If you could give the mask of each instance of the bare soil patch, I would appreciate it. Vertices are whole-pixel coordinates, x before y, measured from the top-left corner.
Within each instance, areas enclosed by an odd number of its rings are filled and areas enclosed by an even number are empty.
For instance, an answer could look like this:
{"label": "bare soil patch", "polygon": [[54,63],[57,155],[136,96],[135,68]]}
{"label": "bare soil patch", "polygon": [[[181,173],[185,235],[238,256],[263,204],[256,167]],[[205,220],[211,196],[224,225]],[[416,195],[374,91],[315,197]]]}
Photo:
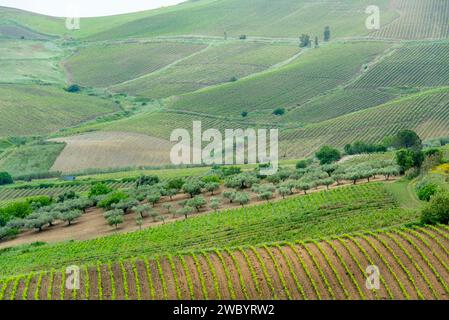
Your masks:
{"label": "bare soil patch", "polygon": [[50,171],[73,172],[79,172],[87,169],[116,168],[147,166],[154,166],[166,164],[170,164],[170,151],[173,145],[168,141],[142,134],[127,132],[94,132],[75,136],[53,139],[50,141],[65,142],[67,145],[56,160]]}

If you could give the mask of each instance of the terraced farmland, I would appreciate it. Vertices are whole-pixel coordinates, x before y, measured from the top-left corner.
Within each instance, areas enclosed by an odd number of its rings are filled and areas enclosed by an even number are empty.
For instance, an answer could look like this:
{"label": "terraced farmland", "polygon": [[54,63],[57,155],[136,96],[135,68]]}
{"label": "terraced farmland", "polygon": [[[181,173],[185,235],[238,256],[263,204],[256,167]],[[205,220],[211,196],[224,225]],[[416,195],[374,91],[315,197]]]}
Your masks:
{"label": "terraced farmland", "polygon": [[391,2],[394,9],[400,12],[400,17],[391,23],[386,25],[379,31],[373,33],[372,36],[384,38],[403,39],[411,40],[414,39],[446,39],[449,34],[449,3],[444,0],[428,0],[424,1],[418,0],[395,0]]}
{"label": "terraced farmland", "polygon": [[79,49],[77,53],[65,62],[65,66],[68,72],[70,81],[76,83],[86,86],[99,87],[106,87],[140,77],[153,72],[159,70],[176,61],[189,56],[202,49],[206,48],[206,46],[185,43],[159,42],[153,43],[102,44],[92,45]]}
{"label": "terraced farmland", "polygon": [[414,44],[406,45],[398,49],[390,56],[386,58],[376,65],[351,86],[355,88],[372,88],[395,87],[432,87],[445,86],[449,85],[449,62],[448,43],[444,42],[439,43],[421,44]]}
{"label": "terraced farmland", "polygon": [[94,97],[86,96],[78,94],[75,96],[59,88],[51,86],[25,85],[14,85],[0,84],[0,95],[2,98],[0,101],[0,137],[47,134],[58,130],[62,128],[72,126],[100,115],[111,113],[117,111],[118,107],[112,102]]}
{"label": "terraced farmland", "polygon": [[376,107],[343,116],[309,126],[304,129],[285,130],[282,135],[282,144],[289,157],[299,157],[309,153],[313,146],[318,147],[325,144],[342,147],[347,143],[359,140],[374,142],[380,142],[385,136],[393,135],[400,130],[405,128],[417,131],[423,139],[449,135],[448,125],[449,107],[447,89],[438,89],[404,98]]}
{"label": "terraced farmland", "polygon": [[[236,119],[232,117],[219,117],[211,115],[192,112],[185,112],[173,110],[162,110],[164,111],[150,112],[137,115],[133,117],[112,123],[96,125],[88,128],[111,132],[124,131],[140,133],[166,140],[169,140],[171,134],[174,129],[181,128],[192,131],[193,121],[201,121],[203,129],[215,128],[222,131],[225,129],[255,127],[269,127],[273,125],[268,123],[265,124],[241,119]],[[151,127],[147,124],[151,122]]]}
{"label": "terraced farmland", "polygon": [[389,44],[371,42],[373,43],[362,43],[334,44],[330,46],[316,49],[311,49],[295,62],[275,71],[265,73],[259,76],[242,80],[238,82],[209,89],[196,93],[184,95],[172,105],[172,109],[186,110],[225,116],[237,117],[244,111],[249,112],[248,119],[258,119],[268,121],[282,121],[282,117],[277,117],[271,114],[277,108],[291,109],[303,103],[317,95],[324,93],[346,83],[361,71],[363,65],[373,60],[388,48]]}
{"label": "terraced farmland", "polygon": [[289,111],[285,117],[284,121],[288,123],[313,123],[327,120],[380,105],[394,99],[398,95],[387,90],[371,89],[346,89],[338,89],[322,96],[319,96]]}
{"label": "terraced farmland", "polygon": [[228,44],[212,45],[206,50],[200,53],[173,65],[169,68],[114,87],[113,90],[119,92],[124,92],[134,95],[143,96],[151,98],[162,98],[194,91],[210,86],[228,82],[234,81],[251,74],[260,72],[267,69],[272,66],[293,57],[299,52],[299,48],[295,46],[256,43],[234,42],[230,41]]}
{"label": "terraced farmland", "polygon": [[[172,299],[196,300],[247,299],[318,300],[348,299],[363,300],[396,299],[404,300],[413,299],[449,299],[448,281],[449,277],[448,259],[449,229],[445,226],[423,228],[401,229],[342,236],[314,242],[286,242],[275,244],[242,247],[230,249],[210,249],[178,255],[161,256],[152,258],[141,256],[116,262],[100,260],[80,269],[80,290],[68,290],[63,288],[65,269],[55,269],[1,279],[0,300],[19,300],[24,299],[37,300],[58,299],[73,300],[157,300]],[[373,265],[378,266],[380,274],[379,290],[372,290],[366,287],[367,267]]]}
{"label": "terraced farmland", "polygon": [[292,198],[284,201],[241,209],[235,209],[210,214],[168,224],[133,233],[115,235],[86,241],[43,245],[37,247],[29,246],[23,250],[19,247],[0,252],[0,268],[2,276],[62,266],[68,263],[92,263],[98,259],[115,260],[142,254],[153,255],[188,250],[199,250],[212,247],[237,246],[277,241],[288,241],[310,239],[317,239],[321,237],[369,229],[377,229],[416,221],[418,213],[399,209],[394,197],[380,184],[370,184],[340,188]]}

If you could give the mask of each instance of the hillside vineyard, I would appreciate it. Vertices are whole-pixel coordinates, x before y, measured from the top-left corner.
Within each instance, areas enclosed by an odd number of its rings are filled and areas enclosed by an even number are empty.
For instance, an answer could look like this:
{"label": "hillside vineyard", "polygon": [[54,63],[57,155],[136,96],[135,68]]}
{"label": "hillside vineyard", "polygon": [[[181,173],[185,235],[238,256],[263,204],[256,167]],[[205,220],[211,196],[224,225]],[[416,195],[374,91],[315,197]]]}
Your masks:
{"label": "hillside vineyard", "polygon": [[[103,17],[56,17],[0,5],[0,302],[21,300],[140,301],[137,305],[165,315],[210,318],[224,311],[223,317],[268,314],[278,318],[290,308],[313,306],[305,301],[318,300],[324,305],[329,300],[449,300],[449,0],[185,0],[175,5],[161,0],[161,8]],[[129,11],[129,4],[106,4],[121,12]],[[55,10],[42,0],[38,12]]]}

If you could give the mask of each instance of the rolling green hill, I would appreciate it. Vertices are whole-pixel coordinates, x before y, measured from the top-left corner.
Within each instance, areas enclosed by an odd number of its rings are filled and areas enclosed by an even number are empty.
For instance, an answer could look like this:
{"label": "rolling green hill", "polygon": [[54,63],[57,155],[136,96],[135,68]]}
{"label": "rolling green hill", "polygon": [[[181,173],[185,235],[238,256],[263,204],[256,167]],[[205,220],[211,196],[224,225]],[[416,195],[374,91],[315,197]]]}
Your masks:
{"label": "rolling green hill", "polygon": [[[4,38],[0,47],[0,76],[2,99],[0,103],[1,123],[0,136],[29,135],[45,135],[78,124],[76,129],[65,130],[64,135],[93,130],[142,133],[167,140],[174,128],[191,128],[193,120],[202,120],[204,128],[276,127],[281,129],[281,147],[286,157],[296,157],[311,153],[323,144],[343,145],[356,139],[375,141],[402,128],[414,128],[425,138],[447,134],[446,110],[444,90],[430,91],[425,90],[448,86],[448,54],[446,37],[449,12],[447,2],[440,0],[421,1],[387,0],[375,1],[381,10],[382,30],[372,32],[365,28],[366,7],[374,3],[367,0],[279,0],[274,7],[272,0],[197,0],[170,7],[130,14],[81,20],[81,30],[66,31],[64,19],[51,17],[0,7],[0,38]],[[48,82],[62,87],[66,81],[89,87],[90,96],[68,93],[56,87],[38,85]],[[304,32],[318,37],[319,45],[300,50],[298,36]],[[126,112],[94,122],[82,123],[97,116],[117,111],[116,99],[125,99]],[[331,27],[331,43],[322,42],[324,26]],[[107,100],[93,96],[97,92],[113,94]],[[277,116],[272,113],[278,108],[286,112]],[[407,42],[392,41],[391,39],[420,40]],[[237,38],[246,34],[247,40]],[[46,127],[39,125],[45,119]],[[114,93],[124,93],[120,98]]]}
{"label": "rolling green hill", "polygon": [[51,143],[49,144],[38,144],[20,147],[15,149],[12,149],[0,159],[0,171],[5,171],[10,173],[13,177],[36,173],[43,173],[48,172],[58,156],[65,146],[63,143]]}
{"label": "rolling green hill", "polygon": [[[333,26],[334,35],[338,37],[367,35],[370,31],[365,28],[365,20],[367,16],[364,12],[366,7],[373,3],[365,0],[335,2],[326,0],[313,1],[303,0],[277,0],[274,8],[272,0],[252,0],[248,1],[232,0],[206,0],[204,1],[196,1],[196,5],[179,5],[177,10],[166,12],[132,21],[98,34],[93,35],[90,39],[103,40],[114,38],[145,37],[168,35],[205,35],[222,37],[225,32],[234,37],[244,34],[251,36],[280,37],[296,37],[302,33],[310,33],[321,36],[326,25]],[[385,14],[383,23],[386,24],[394,19],[397,15],[394,11],[390,11],[388,5],[389,1],[381,0],[377,2]]]}
{"label": "rolling green hill", "polygon": [[7,40],[0,40],[0,83],[57,83],[61,84],[65,83],[65,75],[63,71],[59,66],[59,60],[64,56],[64,50],[51,42],[33,41]]}
{"label": "rolling green hill", "polygon": [[396,0],[391,2],[392,9],[400,12],[399,18],[388,24],[378,31],[373,33],[371,36],[375,37],[410,40],[419,39],[446,39],[449,35],[449,3],[444,0]]}
{"label": "rolling green hill", "polygon": [[71,81],[85,86],[98,87],[105,87],[131,80],[155,71],[159,70],[176,61],[191,55],[207,47],[202,45],[164,42],[156,42],[154,43],[137,43],[112,45],[104,44],[92,45],[81,49],[65,62],[65,66],[67,70]]}
{"label": "rolling green hill", "polygon": [[242,111],[249,112],[248,120],[258,119],[271,122],[283,122],[282,117],[276,117],[271,113],[277,108],[294,109],[316,96],[345,84],[363,70],[362,66],[370,62],[387,49],[390,45],[383,43],[371,42],[367,43],[355,43],[335,44],[319,48],[310,49],[294,62],[282,68],[254,77],[243,79],[235,83],[225,85],[182,96],[170,107],[179,110],[186,110],[224,116],[239,117]]}
{"label": "rolling green hill", "polygon": [[326,144],[342,147],[346,144],[360,140],[372,142],[381,142],[385,136],[392,135],[402,129],[414,129],[424,139],[449,135],[449,92],[447,87],[414,95],[364,110],[311,125],[303,129],[287,130],[283,132],[283,145],[290,157],[305,155],[318,146]]}
{"label": "rolling green hill", "polygon": [[406,45],[396,50],[391,56],[387,57],[375,66],[351,86],[355,88],[372,88],[395,87],[432,87],[445,86],[449,85],[449,51],[447,42],[424,43]]}
{"label": "rolling green hill", "polygon": [[51,133],[57,131],[62,128],[72,126],[79,123],[93,118],[97,116],[117,111],[118,107],[113,103],[109,101],[79,94],[71,94],[64,91],[63,89],[51,86],[25,85],[13,85],[1,84],[0,89],[0,137],[16,136],[23,135],[33,136]]}
{"label": "rolling green hill", "polygon": [[125,92],[130,94],[152,98],[162,98],[186,93],[227,82],[231,82],[255,73],[261,72],[275,65],[293,57],[301,50],[296,46],[291,45],[239,42],[230,41],[210,45],[209,48],[184,60],[179,61],[168,68],[142,77],[114,87],[111,90],[118,92]]}
{"label": "rolling green hill", "polygon": [[[70,31],[65,28],[65,20],[8,8],[0,7],[0,17],[3,25],[10,25],[2,32],[9,37],[17,38],[25,34],[31,38],[51,35],[93,40],[102,40],[181,35],[202,35],[222,37],[225,31],[231,37],[237,37],[242,34],[261,37],[296,37],[302,33],[310,33],[321,37],[325,25],[332,26],[334,37],[356,37],[365,36],[396,39],[443,39],[448,36],[449,14],[448,3],[444,0],[378,0],[374,2],[367,0],[345,0],[341,1],[319,0],[277,0],[275,10],[270,0],[191,0],[176,6],[141,12],[107,17],[82,19],[80,30]],[[368,16],[364,10],[371,5],[379,6],[381,14],[381,30],[373,32],[365,28],[365,21]]]}

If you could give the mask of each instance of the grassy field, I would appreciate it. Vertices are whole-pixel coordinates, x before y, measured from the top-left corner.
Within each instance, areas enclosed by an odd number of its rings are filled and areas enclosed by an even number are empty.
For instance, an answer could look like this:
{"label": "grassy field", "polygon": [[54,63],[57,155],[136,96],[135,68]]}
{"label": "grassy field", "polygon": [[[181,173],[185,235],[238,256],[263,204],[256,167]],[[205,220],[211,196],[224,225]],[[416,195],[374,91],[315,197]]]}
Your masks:
{"label": "grassy field", "polygon": [[[316,300],[420,300],[445,299],[449,291],[447,280],[449,276],[447,265],[449,254],[447,249],[449,229],[443,225],[437,227],[395,228],[391,230],[345,235],[308,243],[296,241],[235,248],[200,250],[180,255],[172,254],[149,258],[144,255],[112,262],[101,259],[81,268],[80,290],[64,290],[65,269],[55,269],[4,278],[0,282],[0,300],[193,300],[243,300],[247,299]],[[371,265],[375,262],[381,271],[379,290],[370,290],[366,285],[366,265]]]}
{"label": "grassy field", "polygon": [[57,131],[62,128],[72,126],[100,115],[111,113],[117,111],[118,107],[113,103],[109,101],[79,94],[71,94],[66,92],[61,88],[50,86],[26,85],[10,85],[2,84],[0,87],[0,95],[2,98],[0,101],[0,137],[16,136],[21,135],[34,135],[45,134]]}
{"label": "grassy field", "polygon": [[396,201],[382,184],[369,184],[316,193],[306,196],[295,197],[284,201],[251,207],[246,209],[238,209],[201,216],[182,221],[164,225],[139,232],[118,235],[80,242],[72,242],[49,245],[20,247],[0,252],[0,268],[2,276],[61,267],[68,263],[91,263],[97,260],[121,259],[141,254],[156,255],[170,252],[217,247],[246,245],[277,241],[290,241],[328,236],[369,229],[377,229],[416,221],[417,213],[398,208]]}
{"label": "grassy field", "polygon": [[20,176],[35,173],[43,173],[48,172],[65,146],[63,143],[54,143],[42,145],[38,144],[34,145],[25,146],[13,149],[4,157],[0,161],[0,171],[4,171],[8,172],[13,176]]}
{"label": "grassy field", "polygon": [[160,98],[183,94],[222,83],[231,82],[233,78],[237,80],[251,74],[263,71],[274,65],[292,57],[300,51],[298,47],[294,46],[259,43],[250,43],[230,41],[215,45],[212,45],[206,50],[202,52],[175,64],[169,68],[112,88],[117,92],[124,92],[134,95],[143,96],[151,98]]}
{"label": "grassy field", "polygon": [[156,42],[152,43],[109,44],[98,44],[79,49],[74,55],[65,62],[65,66],[70,78],[71,82],[92,87],[106,87],[128,81],[159,70],[176,61],[189,56],[205,48],[207,46],[185,43]]}
{"label": "grassy field", "polygon": [[55,45],[49,42],[28,41],[6,40],[0,41],[0,68],[2,71],[0,74],[0,83],[65,83],[65,76],[62,70],[58,67],[58,62],[64,53],[62,49]]}

